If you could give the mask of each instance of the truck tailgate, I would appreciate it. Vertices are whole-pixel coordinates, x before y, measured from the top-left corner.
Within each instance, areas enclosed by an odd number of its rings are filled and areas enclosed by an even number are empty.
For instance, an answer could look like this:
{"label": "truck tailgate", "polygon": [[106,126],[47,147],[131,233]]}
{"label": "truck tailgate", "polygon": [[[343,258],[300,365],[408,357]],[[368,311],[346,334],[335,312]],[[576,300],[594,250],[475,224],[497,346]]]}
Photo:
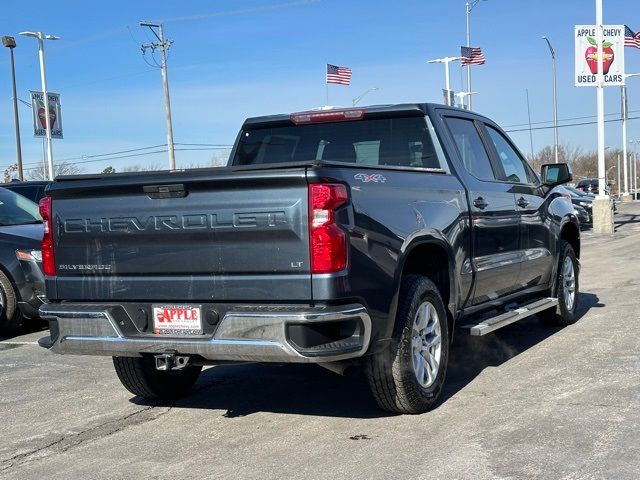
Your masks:
{"label": "truck tailgate", "polygon": [[48,191],[52,197],[54,246],[57,275],[47,286],[52,300],[85,300],[100,301],[123,300],[225,301],[238,300],[309,300],[311,296],[311,280],[309,269],[307,186],[305,168],[289,170],[234,172],[229,169],[109,177],[92,179],[72,179],[55,182]]}

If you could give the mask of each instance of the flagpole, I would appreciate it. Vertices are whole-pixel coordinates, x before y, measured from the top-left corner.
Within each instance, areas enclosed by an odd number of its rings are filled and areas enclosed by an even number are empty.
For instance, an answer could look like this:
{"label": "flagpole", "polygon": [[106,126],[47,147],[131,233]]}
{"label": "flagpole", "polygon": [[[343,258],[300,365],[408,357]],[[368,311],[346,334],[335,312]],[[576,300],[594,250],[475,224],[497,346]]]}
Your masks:
{"label": "flagpole", "polygon": [[[470,18],[471,6],[469,0],[466,3],[466,46],[470,48]],[[471,92],[471,83],[470,64],[467,64],[467,92]],[[471,111],[472,107],[472,103],[471,94],[468,97],[468,110]]]}
{"label": "flagpole", "polygon": [[326,106],[329,106],[329,84],[327,76],[328,74],[328,69],[329,65],[330,64],[326,63],[325,68],[325,74],[326,94]]}

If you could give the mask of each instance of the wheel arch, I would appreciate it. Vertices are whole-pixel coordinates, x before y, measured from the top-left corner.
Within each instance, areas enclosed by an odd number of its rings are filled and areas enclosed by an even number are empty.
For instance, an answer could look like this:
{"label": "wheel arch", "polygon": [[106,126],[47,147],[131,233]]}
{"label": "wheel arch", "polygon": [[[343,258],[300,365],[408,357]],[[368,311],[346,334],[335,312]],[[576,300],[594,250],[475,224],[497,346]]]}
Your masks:
{"label": "wheel arch", "polygon": [[575,253],[576,258],[580,258],[580,229],[574,222],[569,220],[564,223],[561,228],[560,233],[560,240],[566,240],[572,247]]}
{"label": "wheel arch", "polygon": [[399,297],[402,277],[409,274],[423,275],[430,279],[438,288],[445,304],[448,320],[449,332],[453,331],[456,308],[457,289],[455,279],[454,255],[450,245],[441,235],[431,233],[413,239],[406,243],[402,251],[394,281],[395,300],[393,310],[394,321],[397,313],[397,301]]}

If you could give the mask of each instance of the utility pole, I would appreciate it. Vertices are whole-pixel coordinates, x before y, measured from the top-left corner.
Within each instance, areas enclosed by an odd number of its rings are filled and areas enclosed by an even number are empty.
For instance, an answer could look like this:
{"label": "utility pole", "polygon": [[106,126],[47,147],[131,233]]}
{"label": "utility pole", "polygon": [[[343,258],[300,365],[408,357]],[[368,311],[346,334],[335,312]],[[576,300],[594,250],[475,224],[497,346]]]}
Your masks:
{"label": "utility pole", "polygon": [[547,37],[543,36],[542,38],[546,41],[549,48],[552,59],[553,75],[553,98],[554,106],[553,110],[554,114],[554,147],[555,163],[559,163],[558,152],[558,119],[557,96],[557,85],[556,62],[556,53]]}
{"label": "utility pole", "polygon": [[17,46],[14,37],[8,36],[2,36],[2,45],[10,49],[10,66],[12,79],[13,102],[15,131],[16,139],[17,161],[18,177],[20,181],[24,181],[20,137],[19,118],[18,113],[15,71],[14,62],[14,54],[13,49]]}
{"label": "utility pole", "polygon": [[173,42],[172,40],[165,40],[162,24],[142,23],[141,21],[140,26],[149,28],[159,41],[147,44],[143,44],[141,48],[143,55],[148,48],[153,52],[159,49],[161,56],[161,63],[159,66],[161,70],[163,85],[164,101],[164,105],[167,134],[167,145],[169,156],[169,170],[176,170],[171,113],[169,89],[168,80],[166,52]]}
{"label": "utility pole", "polygon": [[532,129],[531,118],[530,105],[528,87],[526,90],[525,88],[526,94],[527,108],[528,116],[528,120],[529,132],[530,140],[531,158],[531,162],[533,159],[534,155],[533,142]]}

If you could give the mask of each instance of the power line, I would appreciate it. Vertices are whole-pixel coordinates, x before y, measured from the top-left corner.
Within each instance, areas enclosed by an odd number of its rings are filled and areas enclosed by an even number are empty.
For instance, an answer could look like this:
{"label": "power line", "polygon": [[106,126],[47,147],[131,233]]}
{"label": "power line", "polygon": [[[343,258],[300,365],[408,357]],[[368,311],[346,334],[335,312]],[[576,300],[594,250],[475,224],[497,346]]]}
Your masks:
{"label": "power line", "polygon": [[[591,122],[584,122],[574,123],[570,124],[558,125],[558,128],[571,127],[579,126],[592,125],[597,124],[597,121],[593,121]],[[509,133],[518,132],[522,132],[529,131],[528,126],[527,128],[517,129],[505,129],[505,132]],[[531,130],[543,130],[555,128],[552,126],[547,126],[545,127],[535,127]],[[613,119],[609,119],[605,120],[605,123],[616,122],[620,122],[623,120],[620,118]],[[640,119],[640,117],[628,117],[627,120],[633,120]]]}
{"label": "power line", "polygon": [[[589,116],[570,117],[557,120],[560,122],[578,120],[594,118],[598,117],[595,115],[587,115]],[[503,128],[522,127],[527,126],[528,128],[529,123],[516,124],[504,125]],[[549,123],[553,123],[553,119],[549,121],[544,121],[532,122],[531,125],[539,125]],[[620,115],[619,113],[609,113],[604,116],[609,116]],[[640,110],[632,110],[627,113],[636,113],[640,112]]]}
{"label": "power line", "polygon": [[[167,152],[166,144],[159,144],[150,146],[99,154],[85,155],[74,157],[68,157],[57,161],[72,165],[102,162],[106,162],[117,159],[137,157]],[[183,148],[176,148],[179,151],[202,151],[223,150],[232,148],[232,145],[224,144],[209,144],[175,143]],[[41,161],[23,164],[26,166],[38,165],[35,167],[27,168],[24,170],[33,170],[40,167]],[[199,147],[197,148],[184,148],[185,147]],[[154,150],[152,151],[145,151],[146,150]]]}

